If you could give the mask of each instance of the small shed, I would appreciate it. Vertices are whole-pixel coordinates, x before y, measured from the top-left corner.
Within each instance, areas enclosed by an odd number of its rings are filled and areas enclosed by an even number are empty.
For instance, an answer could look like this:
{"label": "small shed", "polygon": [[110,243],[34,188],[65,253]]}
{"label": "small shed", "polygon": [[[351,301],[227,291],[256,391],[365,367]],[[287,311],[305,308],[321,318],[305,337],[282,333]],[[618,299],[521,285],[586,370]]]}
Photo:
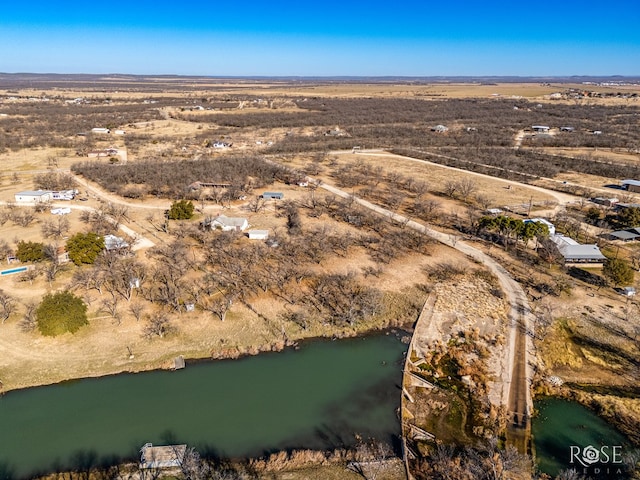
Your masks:
{"label": "small shed", "polygon": [[269,235],[269,231],[267,230],[250,230],[246,233],[248,233],[248,238],[252,240],[267,240]]}
{"label": "small shed", "polygon": [[619,293],[624,296],[629,297],[635,296],[636,292],[636,290],[634,287],[628,286],[626,287],[624,287],[619,290]]}
{"label": "small shed", "polygon": [[281,192],[265,192],[261,195],[263,199],[275,199],[280,200],[284,198],[284,194]]}
{"label": "small shed", "polygon": [[431,128],[431,131],[438,133],[444,133],[448,131],[449,129],[447,126],[439,124]]}

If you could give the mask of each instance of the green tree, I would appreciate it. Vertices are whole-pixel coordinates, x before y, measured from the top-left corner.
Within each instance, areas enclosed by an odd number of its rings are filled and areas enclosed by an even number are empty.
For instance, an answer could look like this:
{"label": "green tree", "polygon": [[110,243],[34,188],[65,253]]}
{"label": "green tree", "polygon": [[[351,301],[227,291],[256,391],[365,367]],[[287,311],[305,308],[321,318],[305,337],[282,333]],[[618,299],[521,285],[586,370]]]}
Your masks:
{"label": "green tree", "polygon": [[194,204],[190,201],[184,200],[180,200],[174,202],[171,206],[167,214],[167,217],[172,220],[187,220],[192,218],[194,213]]}
{"label": "green tree", "polygon": [[37,262],[41,261],[45,259],[45,248],[44,244],[37,242],[30,242],[21,241],[17,243],[16,257],[22,262]]}
{"label": "green tree", "polygon": [[602,217],[602,211],[597,207],[593,206],[589,208],[588,208],[585,214],[585,218],[586,222],[595,225]]}
{"label": "green tree", "polygon": [[98,256],[104,249],[105,246],[103,237],[91,232],[87,233],[79,233],[69,238],[66,244],[66,248],[69,255],[69,259],[76,265],[89,264],[93,264]]}
{"label": "green tree", "polygon": [[605,261],[602,272],[604,276],[617,286],[624,285],[628,285],[632,283],[634,279],[634,272],[629,264],[622,259],[615,258],[613,259],[609,259]]}
{"label": "green tree", "polygon": [[53,294],[49,294],[45,296],[36,311],[36,320],[39,331],[46,336],[54,336],[68,332],[75,333],[82,326],[88,324],[87,315],[87,305],[79,298],[68,291],[64,291]]}
{"label": "green tree", "polygon": [[622,210],[618,215],[618,222],[621,228],[626,228],[635,227],[640,226],[640,208],[634,207],[630,207]]}

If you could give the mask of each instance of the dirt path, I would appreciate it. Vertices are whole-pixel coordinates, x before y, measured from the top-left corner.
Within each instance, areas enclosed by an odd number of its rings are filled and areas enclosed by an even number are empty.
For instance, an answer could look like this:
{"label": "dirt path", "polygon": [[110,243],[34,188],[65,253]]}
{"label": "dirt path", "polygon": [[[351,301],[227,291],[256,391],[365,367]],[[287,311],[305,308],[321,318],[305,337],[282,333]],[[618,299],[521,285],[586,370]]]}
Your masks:
{"label": "dirt path", "polygon": [[[489,398],[493,404],[506,407],[510,417],[509,429],[511,433],[509,438],[519,451],[526,452],[528,439],[529,421],[533,406],[530,388],[533,371],[529,357],[535,358],[532,336],[526,334],[533,331],[533,324],[531,312],[526,295],[523,289],[499,263],[481,251],[467,244],[457,236],[444,233],[433,229],[367,201],[356,197],[355,202],[381,215],[406,224],[410,228],[423,233],[485,265],[498,279],[510,305],[508,332],[506,343],[495,381],[490,383]],[[320,187],[342,198],[353,197],[349,193],[323,182]]]}

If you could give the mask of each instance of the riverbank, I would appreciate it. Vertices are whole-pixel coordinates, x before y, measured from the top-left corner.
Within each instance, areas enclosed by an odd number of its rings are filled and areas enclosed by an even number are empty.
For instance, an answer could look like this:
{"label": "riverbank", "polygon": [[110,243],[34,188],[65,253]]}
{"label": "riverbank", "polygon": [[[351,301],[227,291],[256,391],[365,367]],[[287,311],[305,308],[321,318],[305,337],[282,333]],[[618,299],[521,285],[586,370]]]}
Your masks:
{"label": "riverbank", "polygon": [[[406,480],[406,473],[401,459],[392,455],[383,459],[364,455],[355,449],[337,449],[330,451],[308,450],[282,451],[260,458],[217,460],[201,460],[207,467],[219,473],[225,472],[233,479],[232,475],[249,480],[362,480],[362,478],[374,478],[378,480]],[[103,469],[99,468],[91,468],[86,471],[64,472],[39,477],[33,480],[59,480],[61,473],[69,480],[91,478],[98,480],[109,478],[110,474],[117,472],[119,479],[140,480],[138,465],[132,462]]]}
{"label": "riverbank", "polygon": [[[541,397],[549,396],[577,403],[585,407],[608,423],[626,437],[635,447],[640,447],[640,397],[636,395],[629,396],[629,392],[625,388],[626,397],[610,394],[601,394],[585,391],[581,391],[570,385],[566,385],[551,388],[545,385],[538,388],[536,396]],[[615,387],[611,386],[613,392]]]}
{"label": "riverbank", "polygon": [[[277,351],[304,341],[325,338],[345,338],[376,333],[387,328],[409,326],[415,322],[424,293],[412,288],[405,293],[386,292],[385,310],[380,314],[352,327],[337,328],[321,324],[302,326],[273,316],[256,301],[252,309],[237,304],[222,323],[203,313],[177,313],[172,320],[175,332],[163,338],[148,339],[143,336],[144,322],[127,317],[117,325],[112,318],[91,318],[90,325],[74,334],[65,334],[55,338],[45,337],[36,332],[26,333],[20,330],[18,322],[12,320],[1,326],[0,348],[3,352],[0,362],[0,393],[84,378],[93,378],[122,373],[133,373],[172,368],[174,358],[181,355],[188,360],[231,359]],[[270,316],[258,315],[255,311],[265,311]]]}
{"label": "riverbank", "polygon": [[[395,445],[401,432],[397,415],[402,361],[406,351],[400,332],[333,341],[325,340],[306,343],[298,350],[291,348],[279,353],[268,353],[232,361],[200,362],[178,372],[157,371],[81,380],[64,384],[10,392],[2,398],[0,413],[0,466],[16,472],[11,478],[31,478],[35,473],[59,468],[69,470],[85,465],[109,465],[136,458],[141,445],[150,442],[156,445],[186,443],[211,458],[254,458],[269,452],[300,449],[321,450],[358,447],[359,439],[376,439],[387,445]],[[20,440],[15,440],[18,431]]]}

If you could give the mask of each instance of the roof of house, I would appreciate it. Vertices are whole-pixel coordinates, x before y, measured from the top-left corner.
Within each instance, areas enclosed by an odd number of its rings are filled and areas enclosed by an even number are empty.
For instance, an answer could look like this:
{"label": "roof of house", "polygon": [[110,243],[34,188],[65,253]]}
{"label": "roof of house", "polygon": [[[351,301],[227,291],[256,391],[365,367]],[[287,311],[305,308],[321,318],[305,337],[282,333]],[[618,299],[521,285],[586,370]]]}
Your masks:
{"label": "roof of house", "polygon": [[554,225],[549,221],[545,219],[541,218],[529,218],[531,219],[526,219],[525,218],[524,223],[541,223],[549,227],[554,227]]}
{"label": "roof of house", "polygon": [[640,180],[628,179],[621,181],[622,185],[629,185],[640,186]]}
{"label": "roof of house", "polygon": [[597,245],[593,244],[580,244],[571,238],[556,234],[549,237],[556,245],[558,249],[565,259],[566,260],[605,260],[606,258],[600,251]]}
{"label": "roof of house", "polygon": [[122,238],[114,235],[109,234],[104,236],[104,242],[106,250],[112,250],[116,249],[125,248],[130,245]]}
{"label": "roof of house", "polygon": [[241,227],[245,225],[247,221],[247,218],[237,217],[229,217],[221,215],[211,220],[211,223],[217,223],[223,226],[232,227]]}
{"label": "roof of house", "polygon": [[35,191],[31,190],[26,190],[28,191],[24,191],[16,193],[15,195],[28,196],[41,196],[47,194],[51,194],[52,192],[48,190],[39,190]]}
{"label": "roof of house", "polygon": [[630,231],[626,230],[623,230],[619,231],[615,231],[610,233],[609,236],[614,237],[621,240],[633,240],[639,237],[640,237],[640,233]]}

